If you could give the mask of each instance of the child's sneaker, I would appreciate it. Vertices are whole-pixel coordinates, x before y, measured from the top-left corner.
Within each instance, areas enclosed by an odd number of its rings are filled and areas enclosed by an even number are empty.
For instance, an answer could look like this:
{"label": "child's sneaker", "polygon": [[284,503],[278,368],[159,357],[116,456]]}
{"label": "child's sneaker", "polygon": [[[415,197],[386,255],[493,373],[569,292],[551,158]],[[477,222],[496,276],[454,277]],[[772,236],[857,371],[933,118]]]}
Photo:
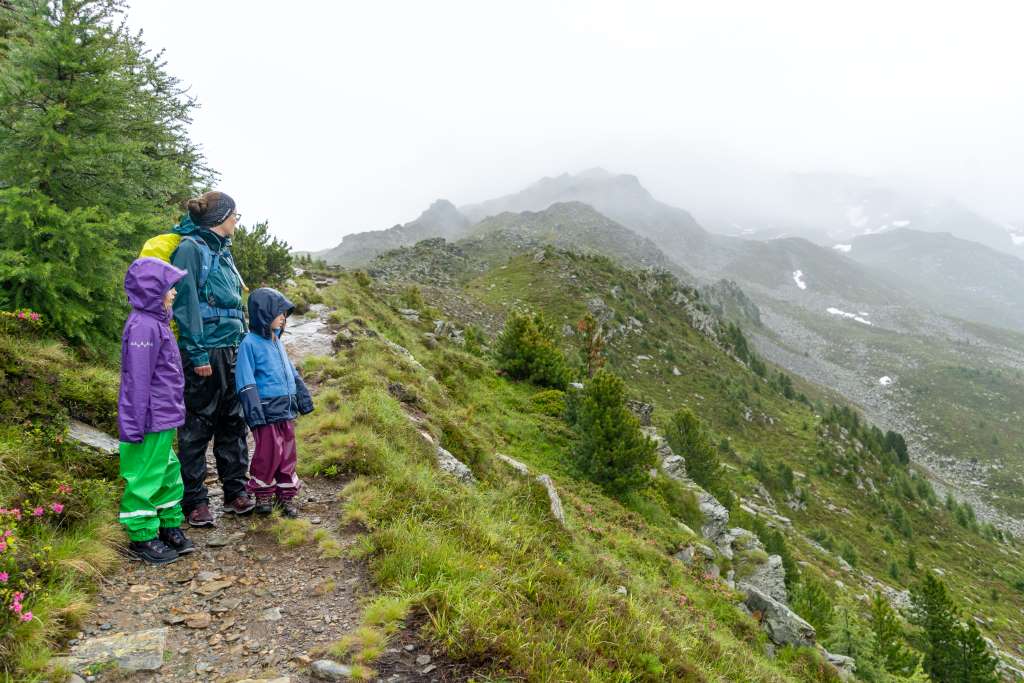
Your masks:
{"label": "child's sneaker", "polygon": [[159,539],[171,548],[177,552],[179,556],[193,552],[195,549],[193,542],[187,538],[180,528],[161,528],[159,534]]}
{"label": "child's sneaker", "polygon": [[262,516],[270,515],[273,510],[273,496],[262,496],[256,495],[255,513]]}
{"label": "child's sneaker", "polygon": [[128,553],[135,558],[150,564],[159,565],[170,563],[178,559],[178,552],[164,543],[160,538],[155,538],[148,541],[132,541],[128,547]]}
{"label": "child's sneaker", "polygon": [[275,503],[282,516],[286,518],[293,519],[299,517],[299,510],[294,504],[292,499],[277,498]]}

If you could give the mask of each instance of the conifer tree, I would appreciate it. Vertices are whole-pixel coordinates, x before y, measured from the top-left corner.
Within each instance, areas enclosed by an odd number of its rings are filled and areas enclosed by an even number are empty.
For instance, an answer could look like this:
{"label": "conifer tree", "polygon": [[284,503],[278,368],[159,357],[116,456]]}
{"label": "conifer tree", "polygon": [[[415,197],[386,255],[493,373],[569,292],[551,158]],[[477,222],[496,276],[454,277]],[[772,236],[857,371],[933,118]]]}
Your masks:
{"label": "conifer tree", "polygon": [[959,620],[959,614],[943,582],[928,572],[921,581],[911,589],[913,620],[920,628],[925,653],[924,668],[931,678],[939,683],[994,683],[997,679],[995,672],[997,661],[988,651],[988,647],[977,628],[972,624],[962,624]]}
{"label": "conifer tree", "polygon": [[124,3],[119,0],[13,0],[12,8],[17,17],[8,39],[6,56],[0,66],[0,185],[39,191],[64,211],[96,206],[109,213],[165,213],[172,204],[180,203],[212,178],[197,147],[188,139],[187,128],[195,102],[166,70],[160,54],[152,54],[143,43],[141,33],[132,33],[123,21]]}
{"label": "conifer tree", "polygon": [[713,488],[718,482],[720,475],[720,463],[718,453],[704,429],[698,417],[688,407],[681,407],[673,413],[665,431],[665,437],[673,451],[684,458],[687,474],[698,484],[707,489]]}
{"label": "conifer tree", "polygon": [[649,479],[648,470],[656,463],[655,444],[641,432],[638,418],[628,408],[625,399],[625,388],[621,379],[606,370],[599,370],[587,384],[575,406],[575,423],[578,439],[574,454],[576,464],[582,473],[610,493],[620,495],[640,487]]}
{"label": "conifer tree", "polygon": [[126,311],[121,285],[124,270],[145,237],[162,230],[178,212],[172,205],[192,194],[212,177],[186,130],[194,103],[165,69],[159,55],[148,53],[139,34],[130,32],[123,22],[123,4],[117,0],[4,0],[0,32],[0,307],[36,309],[55,332],[81,345],[95,349],[115,342]]}
{"label": "conifer tree", "polygon": [[870,623],[872,631],[871,649],[874,656],[891,673],[901,675],[911,675],[917,667],[920,658],[908,650],[903,643],[903,634],[898,617],[886,598],[880,592],[875,594],[870,606]]}
{"label": "conifer tree", "polygon": [[512,311],[507,318],[503,330],[496,340],[495,349],[498,365],[513,378],[527,380],[540,385],[564,390],[570,380],[571,374],[564,356],[557,344],[554,330],[540,312],[531,313]]}

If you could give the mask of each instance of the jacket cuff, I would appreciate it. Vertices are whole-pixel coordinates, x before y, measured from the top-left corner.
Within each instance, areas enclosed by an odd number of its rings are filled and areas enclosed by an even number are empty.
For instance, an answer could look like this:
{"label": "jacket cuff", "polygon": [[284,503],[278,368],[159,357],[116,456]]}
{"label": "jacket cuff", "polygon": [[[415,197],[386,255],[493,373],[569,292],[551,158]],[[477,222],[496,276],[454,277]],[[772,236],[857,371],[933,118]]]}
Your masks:
{"label": "jacket cuff", "polygon": [[194,367],[200,367],[210,365],[209,354],[205,351],[201,351],[190,355],[190,361]]}

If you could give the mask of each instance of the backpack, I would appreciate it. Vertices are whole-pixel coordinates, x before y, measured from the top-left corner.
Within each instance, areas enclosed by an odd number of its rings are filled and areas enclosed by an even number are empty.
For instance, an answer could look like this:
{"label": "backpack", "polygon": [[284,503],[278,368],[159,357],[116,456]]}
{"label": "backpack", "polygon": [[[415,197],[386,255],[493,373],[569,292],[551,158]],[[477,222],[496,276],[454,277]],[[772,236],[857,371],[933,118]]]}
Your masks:
{"label": "backpack", "polygon": [[[140,253],[140,257],[154,257],[170,263],[173,255],[184,239],[198,246],[202,261],[198,281],[197,292],[199,296],[200,315],[204,323],[214,321],[222,317],[236,318],[245,321],[242,309],[230,309],[213,306],[212,296],[207,295],[204,299],[203,292],[210,275],[219,268],[221,252],[214,252],[204,240],[192,234],[183,234],[172,232],[152,237],[145,243]],[[249,291],[229,254],[228,260],[244,291]]]}

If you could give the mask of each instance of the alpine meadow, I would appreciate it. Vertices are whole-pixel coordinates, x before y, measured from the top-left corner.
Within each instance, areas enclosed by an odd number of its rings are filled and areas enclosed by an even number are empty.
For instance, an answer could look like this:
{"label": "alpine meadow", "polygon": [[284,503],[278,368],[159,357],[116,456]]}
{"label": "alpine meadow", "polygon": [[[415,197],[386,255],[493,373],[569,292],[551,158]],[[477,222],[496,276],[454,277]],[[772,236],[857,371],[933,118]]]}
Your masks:
{"label": "alpine meadow", "polygon": [[[978,166],[940,178],[940,145],[901,167],[871,145],[912,133],[880,114],[890,77],[932,83],[900,49],[862,59],[855,27],[781,3],[762,26],[753,3],[714,8],[575,3],[569,6],[388,3],[388,8],[328,3],[126,3],[121,0],[0,0],[0,682],[596,681],[970,683],[1024,680],[1024,223],[1024,206],[995,199],[978,137]],[[770,158],[736,122],[763,115],[757,134],[790,139],[776,116],[842,101],[849,92],[870,93],[881,130],[860,129],[872,116],[850,109],[851,138],[877,141]],[[795,91],[814,90],[802,65],[783,79],[772,66],[816,59],[783,43],[805,28],[833,70],[814,107]],[[721,134],[750,144],[753,164],[708,153],[698,108],[720,113]],[[771,97],[734,108],[729,80],[756,97],[771,85]],[[801,128],[810,145],[842,137],[836,127]],[[766,49],[763,65],[740,57],[744,35]],[[663,124],[699,136],[691,145],[660,137]],[[971,91],[955,69],[950,91]]]}

